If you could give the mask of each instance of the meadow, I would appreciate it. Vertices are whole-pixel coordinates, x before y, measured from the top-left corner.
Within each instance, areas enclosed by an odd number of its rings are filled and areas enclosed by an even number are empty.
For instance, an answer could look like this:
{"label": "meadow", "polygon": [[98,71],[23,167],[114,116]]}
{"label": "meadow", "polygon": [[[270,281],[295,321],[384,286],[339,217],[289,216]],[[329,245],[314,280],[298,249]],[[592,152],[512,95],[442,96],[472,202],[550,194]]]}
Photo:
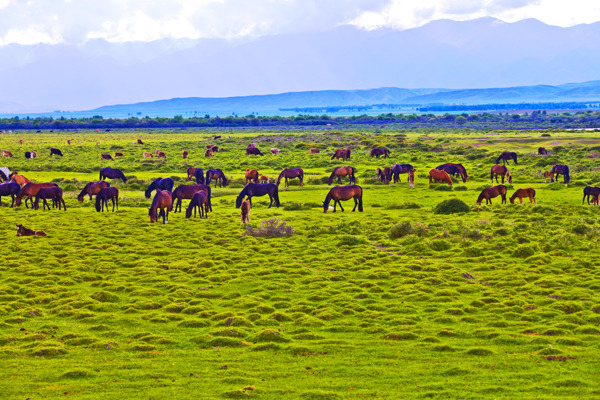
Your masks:
{"label": "meadow", "polygon": [[[583,187],[600,183],[600,137],[594,132],[548,130],[475,132],[384,128],[353,126],[348,128],[177,130],[99,132],[20,132],[0,135],[0,146],[16,156],[1,163],[37,182],[54,181],[65,191],[67,212],[9,208],[11,198],[3,196],[0,214],[3,253],[0,265],[0,381],[5,382],[0,398],[157,399],[393,399],[420,398],[501,399],[600,398],[600,277],[598,256],[600,207],[581,204]],[[176,185],[186,183],[186,167],[221,168],[232,182],[226,188],[213,188],[213,212],[205,219],[170,213],[168,224],[150,224],[144,190],[157,177],[173,177]],[[292,179],[289,191],[280,186],[281,207],[267,209],[268,198],[253,198],[249,229],[242,225],[234,200],[243,187],[245,168],[254,168],[274,180],[286,166],[305,169],[305,186]],[[502,150],[519,153],[518,165],[508,164],[514,180],[507,197],[517,188],[534,187],[538,205],[502,204],[496,197],[491,206],[474,204],[481,190],[491,185],[489,170]],[[364,213],[352,212],[353,202],[343,202],[346,212],[323,213],[322,203],[328,191],[326,180],[334,166],[353,165],[364,192]],[[80,204],[75,197],[87,182],[98,180],[98,171],[105,166],[122,169],[129,181],[109,181],[121,191],[118,212],[98,213],[88,199]],[[428,186],[427,171],[445,162],[462,163],[469,172],[468,182]],[[409,162],[417,169],[414,189],[409,187],[404,174],[400,184],[383,185],[375,175],[376,168]],[[558,163],[571,166],[571,183],[544,183],[541,173]],[[256,233],[265,220],[292,227],[292,236],[265,239]],[[467,213],[435,214],[437,204],[457,197],[470,207]],[[16,237],[16,224],[47,232],[47,237]],[[352,158],[345,162],[330,159],[334,149],[352,147]],[[391,149],[391,160],[368,157],[370,149],[381,146]],[[142,151],[164,150],[168,160],[142,160]],[[206,144],[217,144],[222,150],[209,160],[203,156]],[[252,141],[266,156],[247,156],[243,150]],[[100,153],[124,152],[125,157],[100,162]],[[64,158],[49,157],[51,146],[62,150]],[[26,161],[24,151],[37,150],[38,158]],[[536,155],[539,145],[551,151],[549,156]],[[282,150],[278,156],[267,154],[271,146]],[[320,148],[321,154],[309,155],[310,147]],[[184,148],[191,156],[182,160]],[[133,145],[139,137],[145,145]]]}

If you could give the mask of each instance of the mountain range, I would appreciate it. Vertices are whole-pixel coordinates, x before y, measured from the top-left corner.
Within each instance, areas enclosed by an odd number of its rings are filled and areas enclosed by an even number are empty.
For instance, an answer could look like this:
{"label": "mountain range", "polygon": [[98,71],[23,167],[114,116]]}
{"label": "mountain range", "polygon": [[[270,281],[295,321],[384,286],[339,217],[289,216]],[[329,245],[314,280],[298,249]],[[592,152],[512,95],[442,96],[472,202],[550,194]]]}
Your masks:
{"label": "mountain range", "polygon": [[[329,105],[333,95],[339,106],[344,98],[352,104],[361,104],[361,97],[366,103],[498,102],[503,95],[504,101],[552,101],[549,97],[589,100],[598,93],[598,82],[589,82],[600,78],[600,23],[584,24],[566,28],[551,26],[532,19],[507,24],[491,17],[467,21],[438,20],[417,28],[400,31],[387,29],[364,31],[348,25],[319,33],[279,35],[234,41],[218,39],[186,39],[145,42],[112,43],[101,40],[91,40],[79,45],[6,45],[0,47],[0,72],[4,78],[0,80],[0,113],[46,112],[53,110],[89,110],[111,104],[127,104],[177,98],[212,98],[211,104],[228,101],[225,110],[238,111],[229,106],[249,95],[256,102],[278,100],[277,108]],[[570,86],[564,82],[588,82]],[[210,112],[207,105],[197,111]],[[254,106],[246,110],[263,112]],[[328,100],[319,100],[326,91]],[[273,97],[255,96],[282,93]],[[503,88],[477,90],[473,88]],[[304,92],[301,96],[291,92]]]}

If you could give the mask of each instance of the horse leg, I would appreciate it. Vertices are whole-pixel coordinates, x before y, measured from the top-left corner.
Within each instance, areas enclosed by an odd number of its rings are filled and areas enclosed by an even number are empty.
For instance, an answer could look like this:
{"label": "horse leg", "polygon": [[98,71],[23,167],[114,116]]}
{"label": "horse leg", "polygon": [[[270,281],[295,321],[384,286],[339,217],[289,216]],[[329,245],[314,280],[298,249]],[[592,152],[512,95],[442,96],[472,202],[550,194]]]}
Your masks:
{"label": "horse leg", "polygon": [[353,209],[352,212],[355,212],[356,208],[358,204],[358,202],[357,197],[354,197],[354,202],[355,204]]}
{"label": "horse leg", "polygon": [[115,199],[114,197],[110,200],[112,200],[113,207],[112,212],[116,211],[115,210]]}
{"label": "horse leg", "polygon": [[273,201],[273,197],[270,193],[269,195],[270,199],[270,203],[268,208],[271,208]]}
{"label": "horse leg", "polygon": [[[519,198],[520,204],[523,204],[522,198],[521,197]],[[531,201],[530,202],[531,204]]]}
{"label": "horse leg", "polygon": [[339,205],[342,212],[344,212],[344,210],[340,201],[341,200],[336,200]]}

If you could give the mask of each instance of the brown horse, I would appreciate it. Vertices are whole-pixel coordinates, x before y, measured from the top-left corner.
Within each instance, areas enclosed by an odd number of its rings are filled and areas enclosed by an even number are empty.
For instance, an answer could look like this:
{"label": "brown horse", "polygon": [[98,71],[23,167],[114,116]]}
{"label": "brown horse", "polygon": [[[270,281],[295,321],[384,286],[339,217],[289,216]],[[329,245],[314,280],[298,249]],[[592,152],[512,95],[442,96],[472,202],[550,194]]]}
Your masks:
{"label": "brown horse", "polygon": [[102,155],[101,153],[101,160],[100,158],[101,162],[103,160],[109,160],[114,161],[114,160],[110,154],[103,153]]}
{"label": "brown horse", "polygon": [[210,158],[213,156],[213,150],[211,149],[209,149],[205,151],[205,157]]}
{"label": "brown horse", "polygon": [[198,208],[198,213],[201,217],[206,216],[204,217],[208,218],[208,201],[206,193],[201,191],[195,193],[193,197],[186,210],[186,218],[190,218],[193,209],[194,213],[194,218],[196,218],[196,211]]}
{"label": "brown horse", "polygon": [[29,182],[23,186],[23,187],[19,192],[15,201],[15,206],[20,206],[22,202],[22,198],[26,196],[25,203],[26,207],[29,208],[27,204],[27,200],[30,200],[33,209],[34,202],[33,204],[33,197],[37,195],[39,190],[43,188],[58,187],[57,183],[46,182],[48,183],[37,183]]}
{"label": "brown horse", "polygon": [[345,160],[350,159],[351,151],[350,149],[339,149],[338,151],[337,149],[331,159],[337,159],[342,158],[342,161],[347,161]]}
{"label": "brown horse", "polygon": [[539,147],[538,150],[538,155],[547,155],[550,153],[543,147]]}
{"label": "brown horse", "polygon": [[[157,189],[150,208],[149,209],[150,222],[152,223],[156,222],[161,215],[163,219],[163,224],[168,223],[168,213],[173,210],[173,204],[172,197],[170,192],[165,190],[163,191]],[[160,208],[160,212],[157,213],[158,208]]]}
{"label": "brown horse", "polygon": [[6,158],[4,157],[12,158],[13,156],[11,152],[7,150],[0,150],[0,154],[1,158]]}
{"label": "brown horse", "polygon": [[269,177],[268,177],[265,175],[261,175],[260,177],[261,183],[269,183]]}
{"label": "brown horse", "polygon": [[57,187],[41,188],[38,192],[34,204],[34,209],[37,210],[39,209],[39,203],[40,199],[43,200],[43,210],[47,206],[49,211],[51,209],[46,200],[51,198],[53,207],[57,204],[59,211],[61,208],[61,203],[64,208],[64,211],[66,211],[66,205],[63,198],[63,193],[62,189],[56,186]]}
{"label": "brown horse", "polygon": [[143,152],[143,156],[144,160],[146,158],[154,158],[154,155],[150,152]]}
{"label": "brown horse", "polygon": [[254,181],[254,183],[258,183],[259,177],[259,172],[255,169],[248,169],[247,167],[245,175],[246,183],[246,184],[251,183],[249,182]]}
{"label": "brown horse", "polygon": [[320,149],[316,148],[310,148],[310,154],[318,154],[320,153]]}
{"label": "brown horse", "polygon": [[276,182],[276,185],[279,186],[282,178],[285,178],[284,188],[289,188],[289,184],[288,179],[299,178],[299,186],[303,186],[304,171],[300,168],[284,168],[279,175]]}
{"label": "brown horse", "polygon": [[389,184],[392,179],[392,169],[389,167],[384,167],[384,169],[377,168],[377,174],[379,177],[381,182],[383,182],[387,185],[389,185]]}
{"label": "brown horse", "polygon": [[196,167],[190,167],[186,169],[187,175],[187,181],[190,181],[195,178],[195,173],[197,169]]}
{"label": "brown horse", "polygon": [[115,152],[115,157],[122,157],[125,155],[121,152]]}
{"label": "brown horse", "polygon": [[137,140],[137,144],[139,145],[143,145],[144,144],[141,139],[138,138]]}
{"label": "brown horse", "polygon": [[409,185],[410,187],[414,187],[414,178],[415,178],[414,174],[416,170],[414,169],[413,169],[408,172],[408,177]]}
{"label": "brown horse", "polygon": [[29,180],[29,179],[22,175],[19,175],[15,170],[9,177],[10,181],[18,184],[22,187],[26,184],[32,181]]}
{"label": "brown horse", "polygon": [[508,169],[505,165],[497,165],[499,164],[495,165],[491,168],[491,175],[492,185],[494,182],[494,178],[496,179],[496,183],[498,183],[498,176],[501,176],[501,180],[503,184],[506,176],[507,182],[512,184],[512,177]]}
{"label": "brown horse", "polygon": [[210,211],[212,211],[211,198],[211,187],[206,185],[200,184],[195,185],[179,185],[172,193],[172,197],[173,201],[177,200],[176,201],[174,213],[181,212],[181,204],[183,199],[192,199],[196,192],[200,191],[204,191],[207,195],[208,200],[208,204]]}
{"label": "brown horse", "polygon": [[431,169],[429,172],[429,185],[431,185],[433,181],[434,182],[444,183],[444,182],[451,186],[452,186],[452,181],[450,177],[447,172],[435,169]]}
{"label": "brown horse", "polygon": [[500,195],[502,199],[502,204],[506,204],[506,190],[507,192],[506,186],[502,185],[498,185],[490,188],[487,188],[482,191],[477,200],[477,204],[480,205],[484,198],[486,200],[486,204],[492,204],[491,198],[498,197],[496,196]]}
{"label": "brown horse", "polygon": [[183,159],[187,159],[188,158],[188,154],[189,154],[187,150],[183,150],[182,155]]}
{"label": "brown horse", "polygon": [[333,212],[336,213],[336,204],[339,204],[342,213],[344,210],[339,200],[348,200],[352,198],[354,199],[355,205],[352,211],[354,212],[358,205],[358,211],[363,213],[363,208],[362,201],[363,191],[361,187],[357,185],[348,185],[346,186],[336,186],[331,189],[327,195],[325,200],[323,204],[324,214],[328,210],[330,201],[334,200]]}
{"label": "brown horse", "polygon": [[524,204],[522,200],[524,197],[528,197],[530,201],[530,205],[532,203],[536,205],[537,205],[537,203],[535,197],[535,190],[532,188],[527,188],[523,189],[523,188],[515,191],[513,195],[510,198],[511,205],[512,204],[514,204],[514,201],[518,196],[520,204]]}
{"label": "brown horse", "polygon": [[545,182],[546,184],[549,178],[551,183],[554,182],[554,174],[550,171],[546,171],[543,173]]}
{"label": "brown horse", "polygon": [[346,166],[342,167],[335,167],[333,171],[328,180],[328,185],[332,185],[334,177],[337,177],[337,181],[341,184],[341,178],[347,176],[348,176],[351,184],[355,183],[356,180],[355,175],[355,168],[350,166]]}
{"label": "brown horse", "polygon": [[374,156],[378,158],[382,155],[385,157],[383,158],[389,158],[390,151],[388,149],[384,148],[375,148],[371,150],[370,155],[371,157],[375,157]]}
{"label": "brown horse", "polygon": [[102,188],[110,187],[109,183],[105,181],[100,181],[96,182],[91,182],[85,185],[85,186],[80,193],[77,198],[79,202],[83,202],[85,195],[89,195],[90,201],[92,200],[92,196],[97,195]]}
{"label": "brown horse", "polygon": [[157,158],[159,159],[163,158],[166,162],[166,155],[163,151],[159,151],[157,154]]}
{"label": "brown horse", "polygon": [[276,148],[271,148],[270,151],[272,155],[276,155],[280,153],[280,150]]}
{"label": "brown horse", "polygon": [[47,236],[44,231],[38,230],[34,230],[23,227],[24,226],[20,224],[16,224],[17,230],[17,237],[30,236]]}
{"label": "brown horse", "polygon": [[241,226],[245,223],[249,223],[249,216],[251,208],[251,204],[249,200],[244,200],[241,205]]}

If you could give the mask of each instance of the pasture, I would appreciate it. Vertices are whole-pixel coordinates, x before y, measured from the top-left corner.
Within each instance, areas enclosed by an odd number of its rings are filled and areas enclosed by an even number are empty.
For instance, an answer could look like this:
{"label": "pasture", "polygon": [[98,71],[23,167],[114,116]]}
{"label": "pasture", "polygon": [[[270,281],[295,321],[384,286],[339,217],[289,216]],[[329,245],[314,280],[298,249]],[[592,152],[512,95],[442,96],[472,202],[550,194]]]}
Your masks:
{"label": "pasture", "polygon": [[[0,380],[7,382],[0,396],[8,398],[149,399],[207,399],[250,398],[264,399],[535,398],[600,398],[600,274],[599,269],[600,207],[581,204],[584,186],[600,184],[600,139],[596,133],[555,131],[495,132],[412,131],[354,126],[348,129],[278,130],[235,130],[18,133],[0,135],[0,148],[11,151],[15,158],[0,159],[0,163],[36,182],[54,181],[63,189],[68,211],[10,208],[10,197],[2,197],[0,233],[4,241],[0,269]],[[186,168],[222,169],[231,184],[212,189],[213,211],[205,218],[186,218],[184,213],[169,213],[169,224],[150,223],[144,190],[157,177],[173,177],[175,186],[186,183]],[[282,168],[304,168],[304,187],[291,178],[289,191],[280,186],[281,207],[267,209],[268,197],[253,198],[249,230],[241,225],[235,198],[244,186],[247,167],[275,181]],[[537,204],[502,204],[498,196],[491,206],[474,204],[483,188],[491,186],[490,169],[502,151],[518,152],[518,164],[507,163],[514,183],[506,184],[509,198],[517,188],[535,188]],[[355,166],[357,182],[364,190],[364,212],[351,212],[353,201],[342,202],[345,212],[323,213],[322,203],[331,187],[325,184],[334,166]],[[128,181],[107,180],[120,191],[119,211],[97,213],[88,197],[80,204],[76,197],[87,182],[97,181],[101,167],[121,168]],[[453,178],[453,185],[428,184],[428,171],[445,162],[462,163],[468,171],[468,182]],[[414,189],[409,187],[406,174],[400,175],[401,183],[385,185],[376,175],[376,169],[408,162],[416,168]],[[543,173],[556,164],[570,165],[571,183],[544,183]],[[294,234],[273,239],[257,235],[263,221],[271,221],[271,231],[283,220]],[[467,213],[435,214],[437,204],[456,197],[471,207]],[[16,224],[47,233],[47,237],[16,237]],[[330,160],[335,149],[352,148],[351,160]],[[391,159],[369,157],[373,147],[388,147]],[[163,150],[167,159],[143,159],[142,153]],[[246,155],[245,147],[253,141],[265,156]],[[208,159],[204,154],[209,143],[221,148]],[[24,159],[24,151],[36,150],[36,159]],[[64,157],[50,156],[50,147],[60,149]],[[547,156],[536,155],[539,145],[551,151]],[[113,155],[114,161],[100,159],[102,153]],[[279,148],[282,153],[272,156],[268,149]],[[320,148],[320,154],[310,154],[309,148]],[[132,144],[140,137],[145,145]]]}

